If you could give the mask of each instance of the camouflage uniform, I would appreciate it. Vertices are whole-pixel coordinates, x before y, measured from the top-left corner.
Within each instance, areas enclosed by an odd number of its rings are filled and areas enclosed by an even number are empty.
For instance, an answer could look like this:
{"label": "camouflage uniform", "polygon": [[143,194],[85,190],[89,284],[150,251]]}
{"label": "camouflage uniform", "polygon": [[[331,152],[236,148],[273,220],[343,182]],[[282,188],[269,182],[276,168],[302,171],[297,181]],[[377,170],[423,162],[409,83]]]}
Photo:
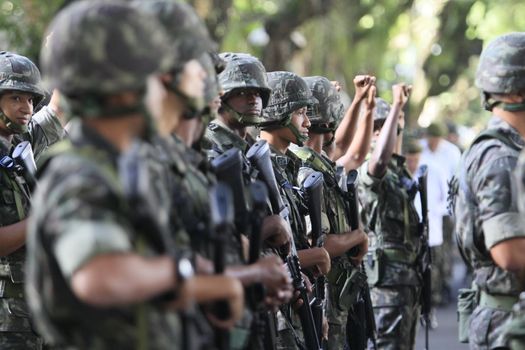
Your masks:
{"label": "camouflage uniform", "polygon": [[[244,89],[257,89],[261,95],[265,107],[267,103],[270,91],[268,87],[264,67],[258,59],[250,55],[241,53],[222,53],[218,56],[226,63],[224,70],[218,76],[219,83],[224,93],[221,97],[221,109],[229,112],[242,125],[253,125],[261,117],[241,114],[229,107],[228,100],[232,93]],[[209,161],[230,149],[235,148],[240,150],[244,161],[243,172],[243,177],[246,185],[256,179],[256,170],[246,158],[247,151],[254,141],[248,134],[245,140],[238,135],[219,119],[215,119],[207,126],[202,143],[202,148],[206,150]],[[231,346],[235,349],[258,347],[256,338],[260,335],[250,331],[254,326],[253,310],[246,308],[244,317],[237,325],[230,338],[236,343]],[[228,265],[237,265],[246,264],[242,251],[240,235],[230,237],[226,244],[227,252],[225,256]]]}
{"label": "camouflage uniform", "polygon": [[[42,340],[38,338],[32,329],[29,318],[29,313],[24,297],[25,246],[2,258],[0,265],[0,349],[39,349],[42,345]],[[63,132],[60,122],[49,107],[45,107],[34,115],[28,126],[13,123],[0,111],[1,119],[10,130],[14,131],[12,141],[0,136],[0,158],[11,154],[14,147],[22,141],[30,141],[35,159],[38,160],[43,151],[49,146],[61,138]],[[1,92],[8,90],[27,92],[34,94],[34,106],[43,98],[43,90],[39,87],[40,81],[40,74],[37,68],[28,58],[3,51],[0,55],[0,69],[4,79],[0,84]],[[26,218],[29,210],[30,191],[24,178],[13,171],[0,166],[0,187],[1,191],[0,218],[0,227],[14,224]]]}
{"label": "camouflage uniform", "polygon": [[[357,300],[357,295],[360,286],[356,283],[359,272],[352,265],[347,254],[332,260],[331,270],[327,276],[327,288],[328,294],[326,310],[329,325],[328,342],[328,349],[340,349],[342,344],[346,343],[346,325],[349,311],[351,307]],[[336,164],[329,159],[323,154],[319,154],[307,147],[290,146],[290,150],[302,160],[304,166],[323,173],[324,181],[324,210],[329,222],[329,232],[333,234],[348,232],[350,228],[345,211],[345,201],[343,193],[339,186],[336,171]],[[308,77],[303,79],[307,82],[314,97],[320,102],[309,117],[311,123],[310,132],[322,133],[333,131],[336,122],[344,111],[337,92],[328,79],[321,77]],[[353,288],[343,290],[347,281]],[[299,177],[304,177],[300,173]]]}
{"label": "camouflage uniform", "polygon": [[[159,229],[140,230],[139,212],[134,211],[125,191],[125,184],[117,167],[129,155],[143,160],[145,144],[129,151],[138,153],[124,154],[76,117],[70,124],[70,141],[64,141],[53,146],[43,167],[44,172],[34,197],[32,214],[29,221],[27,288],[28,301],[38,330],[50,344],[83,349],[123,349],[132,346],[144,349],[178,349],[180,341],[180,326],[178,316],[164,308],[165,299],[161,297],[141,303],[101,308],[83,302],[76,297],[70,286],[73,273],[99,255],[129,253],[152,257],[166,254],[173,249],[159,232],[166,229],[167,210],[170,206],[166,196],[156,196],[163,191],[155,191],[152,202],[157,204],[155,220]],[[66,7],[53,21],[49,30],[54,35],[42,53],[42,66],[45,74],[49,75],[51,87],[60,89],[67,104],[82,118],[118,114],[117,110],[100,103],[100,97],[113,95],[122,91],[144,91],[146,78],[153,73],[166,71],[172,58],[166,45],[168,41],[155,19],[130,7],[124,3],[110,3],[103,1],[80,1]],[[107,44],[119,42],[116,52],[113,45]],[[132,107],[121,114],[131,113]],[[81,56],[82,60],[70,60]],[[139,111],[141,105],[133,106]]]}
{"label": "camouflage uniform", "polygon": [[[315,100],[305,81],[295,74],[288,72],[272,72],[267,73],[269,85],[272,91],[268,107],[263,111],[264,121],[259,124],[262,130],[270,130],[277,128],[289,127],[294,129],[290,124],[292,112],[300,108],[315,104]],[[304,201],[296,188],[301,161],[294,153],[289,150],[284,154],[270,145],[272,165],[284,201],[290,212],[290,222],[296,246],[298,250],[310,248],[307,238],[306,222],[304,216],[308,213]],[[303,335],[300,323],[290,306],[281,307],[281,312],[278,316],[278,331],[277,348],[281,350],[298,349],[297,342],[303,342]],[[299,134],[298,141],[305,140]]]}
{"label": "camouflage uniform", "polygon": [[[501,242],[508,239],[524,237],[523,222],[517,209],[516,183],[512,172],[516,166],[519,154],[525,143],[516,130],[497,116],[493,116],[489,122],[487,129],[480,134],[463,156],[459,176],[459,188],[455,205],[456,231],[460,252],[473,269],[474,284],[477,288],[477,305],[470,317],[470,326],[468,334],[470,349],[484,349],[507,348],[504,332],[510,318],[512,306],[518,299],[518,295],[522,289],[517,277],[512,273],[501,268],[492,259],[490,249]],[[525,35],[520,32],[499,37],[489,44],[482,53],[477,73],[476,85],[484,92],[485,106],[490,111],[496,104],[508,111],[525,110],[524,104],[509,104],[498,101],[490,93],[506,94],[523,91],[525,87],[525,77],[522,73],[516,74],[516,67],[521,66],[525,47]]]}
{"label": "camouflage uniform", "polygon": [[[405,157],[394,154],[382,179],[374,177],[368,173],[369,160],[360,167],[360,179],[358,187],[359,198],[361,202],[363,223],[369,235],[369,252],[365,262],[378,333],[377,338],[378,349],[414,349],[415,339],[420,312],[419,300],[421,288],[421,275],[417,265],[421,247],[418,230],[419,216],[414,205],[414,197],[418,187],[405,167]],[[388,116],[390,106],[383,100],[377,99],[379,103],[374,113],[374,123],[381,122]]]}

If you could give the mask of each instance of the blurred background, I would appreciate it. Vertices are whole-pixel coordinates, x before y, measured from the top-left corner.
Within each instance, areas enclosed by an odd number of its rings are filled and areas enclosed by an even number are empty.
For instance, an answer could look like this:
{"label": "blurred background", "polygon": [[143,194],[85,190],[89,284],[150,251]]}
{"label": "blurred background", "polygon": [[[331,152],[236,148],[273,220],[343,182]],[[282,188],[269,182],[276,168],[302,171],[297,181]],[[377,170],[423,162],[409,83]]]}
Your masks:
{"label": "blurred background", "polygon": [[[486,42],[503,33],[523,30],[525,26],[525,2],[517,0],[273,0],[188,0],[206,22],[221,51],[239,51],[248,52],[260,57],[268,70],[291,70],[302,75],[323,75],[332,80],[339,80],[349,93],[353,96],[352,79],[357,74],[364,73],[376,75],[379,95],[390,101],[390,86],[397,81],[405,81],[413,85],[414,89],[407,114],[411,128],[425,127],[434,121],[457,123],[461,142],[464,146],[484,125],[489,116],[480,106],[479,91],[474,87],[473,79],[480,51]],[[0,4],[0,48],[17,52],[37,61],[43,33],[47,24],[55,12],[71,0],[2,0]]]}

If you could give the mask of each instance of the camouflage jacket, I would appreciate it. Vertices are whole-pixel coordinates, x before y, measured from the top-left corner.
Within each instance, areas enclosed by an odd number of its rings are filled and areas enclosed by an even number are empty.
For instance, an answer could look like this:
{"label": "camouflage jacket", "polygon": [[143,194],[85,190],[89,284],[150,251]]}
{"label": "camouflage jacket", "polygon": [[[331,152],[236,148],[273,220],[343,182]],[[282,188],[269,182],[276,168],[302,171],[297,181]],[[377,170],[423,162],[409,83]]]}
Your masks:
{"label": "camouflage jacket", "polygon": [[[186,146],[174,133],[170,138],[159,141],[156,147],[160,147],[168,159],[168,163],[171,169],[174,186],[173,191],[174,216],[180,219],[180,223],[188,234],[191,242],[192,248],[207,257],[212,258],[213,244],[210,221],[209,202],[209,189],[216,181],[215,177],[209,168],[206,158],[196,151]],[[228,252],[225,256],[227,265],[238,264],[244,264],[240,239],[238,234],[228,238],[227,246]]]}
{"label": "camouflage jacket", "polygon": [[288,149],[285,155],[270,145],[271,155],[271,159],[277,181],[284,201],[290,212],[289,218],[297,249],[305,249],[309,248],[309,244],[307,240],[307,232],[306,223],[304,217],[307,213],[305,202],[299,191],[296,183],[301,165],[301,160],[293,153]]}
{"label": "camouflage jacket", "polygon": [[[3,300],[0,310],[0,332],[32,332],[27,307],[24,301],[24,293],[23,286],[25,270],[25,263],[26,249],[23,247],[0,260],[0,296]],[[60,122],[48,106],[37,112],[29,123],[28,132],[14,136],[11,142],[0,136],[0,158],[11,154],[15,145],[23,141],[30,141],[36,162],[44,150],[57,141],[63,136],[63,129]],[[30,193],[23,177],[10,170],[0,167],[0,226],[7,226],[18,222],[26,218],[30,205]]]}
{"label": "camouflage jacket", "polygon": [[217,119],[211,121],[207,127],[202,143],[202,148],[208,150],[208,158],[214,158],[219,154],[221,154],[232,148],[239,148],[245,155],[251,145],[251,137],[246,140],[236,134],[225,124],[221,121]]}
{"label": "camouflage jacket", "polygon": [[374,252],[381,265],[382,275],[377,283],[384,286],[395,285],[419,285],[421,281],[416,261],[421,249],[421,243],[418,232],[419,216],[414,205],[414,199],[417,189],[417,185],[412,179],[405,165],[405,157],[394,154],[383,177],[379,178],[371,176],[368,172],[369,161],[365,162],[360,169],[358,192],[362,208],[361,213],[365,229],[369,232],[370,244],[369,251]]}
{"label": "camouflage jacket", "polygon": [[455,204],[456,232],[460,249],[467,260],[474,269],[474,281],[481,290],[491,294],[518,295],[520,291],[516,277],[511,273],[500,268],[493,261],[489,252],[492,247],[501,242],[510,238],[525,236],[522,220],[517,207],[516,182],[512,172],[516,167],[519,153],[525,143],[516,130],[498,117],[492,117],[488,126],[488,130],[496,131],[502,139],[492,138],[485,138],[475,142],[463,155],[459,175],[460,181],[459,190]]}
{"label": "camouflage jacket", "polygon": [[[130,253],[151,256],[165,255],[171,247],[164,244],[163,236],[151,228],[139,230],[141,215],[132,208],[125,192],[121,174],[117,167],[122,155],[114,147],[92,130],[76,120],[71,123],[70,140],[59,143],[50,150],[52,156],[46,161],[40,183],[33,198],[33,212],[30,218],[27,249],[28,253],[27,290],[28,300],[37,328],[42,336],[51,344],[64,344],[85,349],[105,349],[128,348],[132,343],[142,348],[156,349],[177,348],[180,341],[180,328],[178,316],[164,308],[160,300],[156,299],[138,304],[103,308],[94,307],[79,300],[71,290],[71,278],[75,271],[98,255]],[[169,207],[162,197],[157,199],[156,215],[160,224],[169,215],[161,210]]]}

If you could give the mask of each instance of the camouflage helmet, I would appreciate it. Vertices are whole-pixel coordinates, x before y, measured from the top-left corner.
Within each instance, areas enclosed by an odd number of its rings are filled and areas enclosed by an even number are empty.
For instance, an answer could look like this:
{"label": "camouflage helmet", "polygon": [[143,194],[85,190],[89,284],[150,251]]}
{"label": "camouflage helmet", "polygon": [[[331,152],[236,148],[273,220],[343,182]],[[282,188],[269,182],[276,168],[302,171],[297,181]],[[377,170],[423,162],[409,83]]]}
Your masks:
{"label": "camouflage helmet", "polygon": [[379,97],[375,97],[375,106],[373,114],[373,118],[374,122],[384,122],[387,118],[390,112],[391,108],[390,104],[383,99]]}
{"label": "camouflage helmet", "polygon": [[231,94],[233,92],[238,89],[252,88],[260,91],[264,109],[267,106],[271,91],[268,85],[265,68],[259,59],[249,54],[225,52],[220,54],[220,56],[226,63],[225,69],[223,71],[219,76],[220,84],[224,91],[223,100],[227,100]]}
{"label": "camouflage helmet", "polygon": [[525,57],[525,33],[511,33],[499,37],[494,40],[482,51],[476,75],[476,86],[485,92],[490,93],[508,94],[525,90],[525,63],[522,58]]}
{"label": "camouflage helmet", "polygon": [[220,93],[221,87],[218,80],[216,64],[210,54],[206,52],[201,55],[198,60],[206,72],[207,76],[205,80],[205,96],[204,96],[206,104],[211,103]]}
{"label": "camouflage helmet", "polygon": [[44,98],[44,92],[41,86],[41,79],[40,72],[34,63],[24,56],[23,56],[9,52],[3,51],[0,54],[0,93],[8,90],[12,90],[26,92],[34,95],[33,104],[35,106]]}
{"label": "camouflage helmet", "polygon": [[298,109],[317,103],[304,79],[297,75],[291,72],[282,71],[268,72],[267,74],[269,86],[272,90],[268,105],[263,112],[264,120],[260,125],[262,127],[284,125],[288,124],[292,113]]}
{"label": "camouflage helmet", "polygon": [[147,77],[155,72],[166,71],[170,68],[173,62],[168,38],[160,25],[155,19],[123,2],[93,1],[84,0],[73,3],[61,11],[51,23],[47,31],[48,40],[43,46],[41,53],[42,70],[48,86],[59,90],[66,96],[100,96],[104,96],[126,91],[142,91],[145,87]]}
{"label": "camouflage helmet", "polygon": [[178,71],[182,70],[185,63],[194,59],[199,59],[203,53],[215,50],[215,44],[211,39],[205,25],[192,7],[185,3],[175,0],[151,0],[149,1],[137,0],[134,5],[154,16],[164,27],[170,39],[169,41],[175,46],[172,47],[174,56],[172,64],[174,71]]}
{"label": "camouflage helmet", "polygon": [[334,130],[336,121],[341,119],[344,109],[339,94],[336,89],[327,78],[319,76],[302,78],[305,80],[318,104],[312,105],[317,107],[309,109],[311,111],[308,116],[312,125],[311,129],[315,129],[322,124],[327,124],[318,132],[328,132]]}

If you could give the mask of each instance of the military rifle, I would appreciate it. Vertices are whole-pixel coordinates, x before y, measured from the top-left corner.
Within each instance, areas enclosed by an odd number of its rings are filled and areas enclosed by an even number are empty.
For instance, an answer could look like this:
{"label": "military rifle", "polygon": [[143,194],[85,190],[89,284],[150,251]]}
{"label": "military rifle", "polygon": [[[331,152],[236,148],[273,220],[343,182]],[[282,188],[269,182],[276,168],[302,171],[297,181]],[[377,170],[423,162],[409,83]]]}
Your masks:
{"label": "military rifle", "polygon": [[[219,181],[211,190],[209,195],[210,203],[211,221],[213,229],[215,242],[214,257],[215,274],[223,274],[225,269],[224,254],[225,237],[233,234],[234,226],[234,209],[231,189],[225,184]],[[221,350],[229,349],[230,340],[228,331],[215,328],[215,336],[216,346]],[[214,309],[214,314],[220,319],[227,319],[230,315],[230,311],[228,305],[224,302],[216,302]]]}
{"label": "military rifle", "polygon": [[[306,195],[307,203],[311,225],[312,246],[322,246],[321,235],[322,237],[322,218],[321,204],[323,200],[323,174],[320,172],[314,172],[308,176],[303,183],[303,190]],[[316,278],[314,289],[314,297],[310,304],[316,327],[317,334],[320,344],[323,344],[323,317],[324,319],[323,301],[325,298],[325,276],[321,275]]]}
{"label": "military rifle", "polygon": [[425,325],[425,350],[429,350],[429,330],[431,318],[431,298],[432,294],[431,289],[431,271],[432,267],[431,262],[431,253],[429,244],[428,229],[428,213],[427,190],[427,183],[428,169],[426,165],[421,165],[418,170],[417,175],[421,204],[421,214],[422,219],[419,225],[420,238],[422,242],[422,251],[420,259],[423,283],[421,295],[421,312]]}
{"label": "military rifle", "polygon": [[[249,258],[248,262],[251,264],[255,263],[259,260],[262,246],[261,230],[264,218],[267,214],[268,194],[266,187],[262,181],[258,180],[250,184],[249,190],[253,205],[251,216],[251,230],[249,250]],[[256,319],[255,324],[257,334],[263,335],[263,339],[258,339],[260,348],[267,350],[274,350],[276,345],[277,331],[275,319],[275,315],[270,311],[268,311],[262,302],[264,297],[264,288],[261,284],[257,284],[248,288],[248,293],[252,309],[256,311],[255,315]]]}
{"label": "military rifle", "polygon": [[[241,151],[237,149],[231,149],[214,159],[211,163],[214,171],[218,179],[228,184],[234,195],[235,217],[236,225],[238,232],[250,233],[249,263],[254,263],[259,259],[262,242],[260,230],[262,226],[262,219],[267,213],[267,205],[268,193],[263,182],[257,181],[250,183],[249,190],[251,196],[247,196],[242,170],[244,162]],[[262,322],[264,324],[264,349],[269,350],[275,349],[277,333],[277,329],[273,313],[265,312],[261,311],[260,314],[263,319],[255,321],[263,328]],[[258,310],[260,302],[264,299],[264,289],[262,285],[256,284],[248,289],[251,305],[254,310]],[[251,225],[247,224],[252,217]]]}
{"label": "military rifle", "polygon": [[247,195],[242,171],[243,167],[243,158],[241,151],[236,148],[232,148],[211,161],[212,168],[218,180],[226,184],[232,190],[235,215],[234,219],[237,232],[247,234],[249,229],[249,214],[251,210],[249,199]]}
{"label": "military rifle", "polygon": [[[118,167],[119,177],[130,211],[129,217],[135,229],[148,240],[157,251],[162,252],[174,259],[189,252],[178,249],[169,228],[169,211],[163,205],[165,204],[158,198],[164,194],[151,192],[151,183],[157,180],[148,166],[141,154],[140,149],[143,145],[135,143],[130,150],[120,156],[118,160]],[[199,348],[195,342],[196,334],[192,321],[193,317],[191,307],[180,313],[183,321],[183,348],[192,350]],[[173,298],[173,293],[167,293],[158,298],[160,302],[169,301]],[[147,344],[138,344],[142,348],[147,348]]]}
{"label": "military rifle", "polygon": [[[349,350],[362,350],[367,349],[368,339],[372,342],[374,349],[377,349],[376,338],[376,327],[372,303],[368,283],[364,283],[359,294],[358,300],[353,306],[355,315],[349,315],[347,325],[348,329],[352,331],[351,337],[349,331],[348,338]],[[359,211],[356,187],[358,172],[355,170],[350,170],[347,175],[342,187],[346,200],[346,215],[349,221],[351,230],[355,230],[359,228]],[[353,247],[349,253],[350,257],[355,256],[359,253],[358,247]],[[359,272],[363,274],[366,282],[366,271],[362,262]]]}
{"label": "military rifle", "polygon": [[5,169],[8,171],[13,173],[16,181],[23,191],[25,196],[29,199],[31,193],[36,185],[36,173],[37,169],[33,154],[32,147],[29,141],[23,141],[17,145],[13,151],[11,156],[4,156],[0,158],[0,167]]}
{"label": "military rifle", "polygon": [[[303,304],[297,311],[300,319],[307,350],[317,350],[321,349],[318,339],[314,320],[305,282],[303,278],[295,244],[293,236],[290,236],[290,252],[285,258],[292,280],[293,285],[295,290],[299,291]],[[266,184],[272,208],[273,213],[282,216],[290,227],[289,211],[284,202],[281,196],[271,161],[269,144],[264,140],[260,140],[250,147],[246,156],[259,172],[260,179]]]}

